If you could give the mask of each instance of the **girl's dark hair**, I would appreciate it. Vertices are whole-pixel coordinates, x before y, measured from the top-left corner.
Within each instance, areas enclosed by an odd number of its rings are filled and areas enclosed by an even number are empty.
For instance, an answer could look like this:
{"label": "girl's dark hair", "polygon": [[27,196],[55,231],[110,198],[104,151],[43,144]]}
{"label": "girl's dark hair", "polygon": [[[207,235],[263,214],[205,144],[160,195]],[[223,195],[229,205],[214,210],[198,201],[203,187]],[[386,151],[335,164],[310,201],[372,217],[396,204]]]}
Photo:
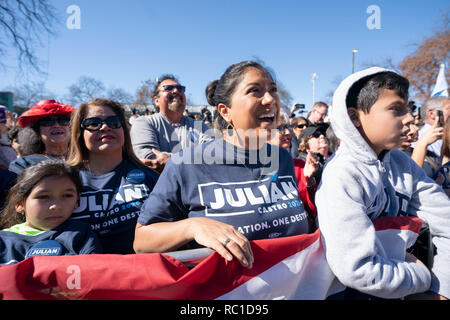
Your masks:
{"label": "girl's dark hair", "polygon": [[128,122],[126,119],[124,110],[119,102],[98,98],[90,101],[88,103],[82,104],[72,113],[71,120],[71,139],[67,163],[78,168],[82,168],[89,159],[89,151],[86,146],[83,135],[83,128],[81,128],[81,124],[88,114],[89,108],[94,106],[103,107],[108,107],[120,118],[124,134],[124,145],[122,149],[122,158],[127,160],[139,166],[143,166],[143,165],[134,153],[130,135],[130,130]]}
{"label": "girl's dark hair", "polygon": [[[212,80],[207,86],[205,92],[208,103],[216,109],[219,104],[223,104],[227,106],[230,106],[232,94],[248,68],[255,68],[267,73],[275,83],[275,77],[268,69],[258,62],[254,61],[244,61],[239,63],[229,66],[219,80]],[[220,130],[224,129],[229,125],[217,111],[216,113],[215,127]]]}
{"label": "girl's dark hair", "polygon": [[25,201],[35,186],[45,178],[50,176],[67,177],[71,179],[75,186],[78,194],[80,194],[82,189],[82,183],[77,169],[60,160],[54,159],[48,159],[50,160],[45,160],[24,169],[17,179],[17,182],[9,192],[6,204],[0,217],[0,229],[8,228],[16,224],[25,222],[25,215],[16,212],[15,206],[20,202]]}
{"label": "girl's dark hair", "polygon": [[408,101],[408,96],[409,83],[408,79],[392,71],[385,71],[364,77],[354,83],[349,90],[346,99],[347,108],[354,107],[352,108],[360,109],[367,113],[369,112],[372,106],[378,99],[381,90],[384,89],[394,90],[398,96]]}

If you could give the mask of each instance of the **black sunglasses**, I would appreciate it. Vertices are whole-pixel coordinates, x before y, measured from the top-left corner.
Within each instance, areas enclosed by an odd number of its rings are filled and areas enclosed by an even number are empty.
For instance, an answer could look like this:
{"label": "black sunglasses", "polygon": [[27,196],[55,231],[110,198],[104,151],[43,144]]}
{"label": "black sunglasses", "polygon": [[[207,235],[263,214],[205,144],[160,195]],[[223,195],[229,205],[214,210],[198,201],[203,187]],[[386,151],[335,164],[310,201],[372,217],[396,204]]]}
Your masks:
{"label": "black sunglasses", "polygon": [[168,91],[172,92],[175,88],[180,92],[182,92],[184,93],[186,88],[184,87],[186,86],[178,85],[163,85],[159,90],[159,91],[163,90],[164,91]]}
{"label": "black sunglasses", "polygon": [[70,118],[66,117],[59,117],[55,118],[43,118],[38,121],[39,126],[48,127],[54,126],[57,123],[62,126],[68,126],[70,121]]}
{"label": "black sunglasses", "polygon": [[285,131],[285,130],[290,128],[290,126],[288,125],[281,125],[276,128],[280,131]]}
{"label": "black sunglasses", "polygon": [[307,128],[307,124],[300,124],[296,125],[296,128],[301,129],[305,128],[306,126]]}
{"label": "black sunglasses", "polygon": [[81,124],[82,128],[92,132],[92,131],[96,131],[100,130],[100,129],[104,123],[110,128],[113,129],[117,129],[122,127],[122,122],[119,116],[109,116],[108,118],[102,119],[98,117],[88,118],[83,120]]}

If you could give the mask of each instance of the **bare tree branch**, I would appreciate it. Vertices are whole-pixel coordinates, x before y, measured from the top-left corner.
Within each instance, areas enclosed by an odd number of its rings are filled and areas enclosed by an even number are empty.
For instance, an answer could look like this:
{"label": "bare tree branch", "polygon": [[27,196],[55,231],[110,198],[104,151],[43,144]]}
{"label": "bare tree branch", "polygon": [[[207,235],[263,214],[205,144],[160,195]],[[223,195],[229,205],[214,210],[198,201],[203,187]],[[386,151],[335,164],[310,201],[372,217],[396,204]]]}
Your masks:
{"label": "bare tree branch", "polygon": [[107,99],[110,99],[118,102],[122,104],[128,104],[133,102],[133,96],[121,88],[109,88],[106,94]]}
{"label": "bare tree branch", "polygon": [[[449,11],[442,11],[442,19],[441,24],[432,37],[426,39],[418,45],[415,51],[404,59],[399,65],[402,75],[408,78],[415,94],[415,99],[422,101],[430,97],[433,88],[435,84],[439,69],[440,64],[448,62],[450,54],[450,39],[449,16]],[[447,81],[450,82],[450,76],[447,72]]]}
{"label": "bare tree branch", "polygon": [[76,83],[68,87],[69,93],[66,98],[73,107],[77,106],[83,103],[86,103],[91,100],[97,98],[105,98],[105,87],[102,82],[91,77],[81,76]]}
{"label": "bare tree branch", "polygon": [[51,5],[49,0],[0,0],[0,40],[0,67],[5,68],[4,58],[10,53],[8,48],[12,48],[16,53],[20,71],[29,70],[33,70],[39,73],[43,73],[40,62],[35,52],[35,48],[42,45],[42,39],[46,39],[49,36],[54,36],[55,23],[59,23],[56,14],[55,8]]}
{"label": "bare tree branch", "polygon": [[[399,65],[403,75],[409,79],[412,87],[417,93],[417,99],[422,100],[429,98],[431,94],[432,89],[435,84],[439,69],[440,64],[445,62],[449,59],[450,45],[450,32],[444,31],[445,32],[435,34],[435,36],[427,39],[420,46],[417,51],[405,58]],[[447,73],[447,81],[449,81],[449,76]]]}
{"label": "bare tree branch", "polygon": [[360,65],[363,69],[376,66],[392,70],[397,72],[401,72],[400,71],[398,64],[394,63],[392,58],[390,57],[386,57],[376,61],[370,60],[371,61],[366,61],[360,64]]}
{"label": "bare tree branch", "polygon": [[153,80],[150,79],[143,82],[136,92],[136,99],[135,103],[138,104],[149,104],[153,103],[153,90],[155,83]]}
{"label": "bare tree branch", "polygon": [[14,96],[14,105],[20,107],[26,107],[28,108],[33,106],[33,105],[41,100],[55,99],[55,95],[47,90],[45,86],[44,82],[32,82],[17,86],[11,87],[6,88],[6,92],[7,91],[13,92]]}

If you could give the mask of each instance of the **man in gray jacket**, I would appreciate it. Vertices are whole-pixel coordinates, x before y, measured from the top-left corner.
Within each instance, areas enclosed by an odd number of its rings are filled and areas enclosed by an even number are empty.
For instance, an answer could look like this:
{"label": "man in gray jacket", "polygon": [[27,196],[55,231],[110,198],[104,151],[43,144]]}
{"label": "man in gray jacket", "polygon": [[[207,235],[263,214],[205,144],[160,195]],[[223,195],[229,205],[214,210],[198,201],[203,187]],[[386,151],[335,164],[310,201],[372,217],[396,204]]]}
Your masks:
{"label": "man in gray jacket", "polygon": [[155,85],[153,98],[155,105],[159,108],[160,112],[149,116],[142,116],[136,119],[133,124],[131,130],[131,137],[134,151],[138,157],[150,168],[160,173],[169,159],[172,153],[176,153],[188,147],[206,142],[211,140],[213,137],[206,132],[211,129],[202,121],[195,121],[191,118],[183,115],[186,107],[185,87],[179,84],[178,80],[172,75],[163,75]]}

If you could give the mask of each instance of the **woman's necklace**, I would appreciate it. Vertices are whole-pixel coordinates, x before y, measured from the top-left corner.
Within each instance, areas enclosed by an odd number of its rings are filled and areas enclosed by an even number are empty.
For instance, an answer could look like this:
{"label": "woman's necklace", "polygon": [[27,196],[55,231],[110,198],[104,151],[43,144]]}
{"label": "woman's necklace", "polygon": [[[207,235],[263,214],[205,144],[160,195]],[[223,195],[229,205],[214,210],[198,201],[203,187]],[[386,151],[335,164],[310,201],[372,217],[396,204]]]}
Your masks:
{"label": "woman's necklace", "polygon": [[57,158],[64,161],[66,160],[66,156],[64,155],[55,154],[49,153],[45,151],[44,150],[43,155],[50,157],[52,157]]}
{"label": "woman's necklace", "polygon": [[[262,182],[262,178],[264,174],[264,172],[261,161],[258,162],[258,159],[261,153],[259,150],[255,150],[256,154],[256,164],[261,164],[259,167],[260,170],[259,175],[259,176],[254,174],[254,168],[253,170],[250,168],[245,164],[246,160],[247,157],[245,155],[246,151],[244,148],[244,156],[242,160],[241,158],[238,151],[236,153],[237,160],[247,169],[254,178],[258,180],[259,184],[260,183]],[[252,151],[248,150],[249,153]],[[249,157],[247,158],[250,158],[250,154]]]}
{"label": "woman's necklace", "polygon": [[[246,157],[244,155],[244,161],[241,160],[239,156],[238,152],[236,153],[237,159],[248,171],[249,171],[254,178],[258,180],[259,184],[260,183],[262,182],[262,177],[267,174],[265,174],[263,164],[264,163],[265,165],[266,161],[262,162],[260,158],[259,164],[260,162],[260,169],[259,176],[255,176],[252,169],[248,168],[246,164],[245,163],[245,159]],[[262,156],[262,153],[258,150],[262,150],[262,147],[261,149],[257,149],[254,151],[258,154],[256,154],[256,163],[258,163],[258,159]],[[241,140],[236,130],[235,131],[233,126],[233,131],[236,135],[238,139],[238,141]],[[244,149],[245,150],[249,150],[250,153],[250,149]],[[263,147],[267,145],[265,144],[264,143]],[[235,145],[238,149],[239,147]],[[245,151],[244,152],[245,155]]]}
{"label": "woman's necklace", "polygon": [[[252,170],[245,165],[245,161],[243,161],[241,162],[244,167],[248,170],[255,179],[257,179],[260,184],[262,181],[261,179],[263,175],[263,168],[260,168],[260,172],[259,176],[255,176],[253,172],[253,170]],[[238,156],[238,160],[240,160],[239,158]]]}

